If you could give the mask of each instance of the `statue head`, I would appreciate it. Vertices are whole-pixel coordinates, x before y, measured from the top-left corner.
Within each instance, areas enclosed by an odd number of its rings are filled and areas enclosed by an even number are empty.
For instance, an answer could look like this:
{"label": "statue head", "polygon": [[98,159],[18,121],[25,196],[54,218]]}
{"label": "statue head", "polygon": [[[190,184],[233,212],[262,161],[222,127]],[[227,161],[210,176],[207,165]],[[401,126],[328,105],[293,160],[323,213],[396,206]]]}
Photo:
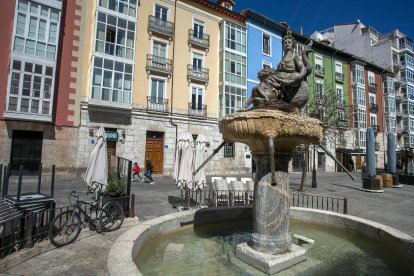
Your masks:
{"label": "statue head", "polygon": [[292,31],[291,31],[290,27],[288,27],[285,36],[283,38],[283,47],[284,51],[293,50],[295,46],[296,42],[292,35]]}

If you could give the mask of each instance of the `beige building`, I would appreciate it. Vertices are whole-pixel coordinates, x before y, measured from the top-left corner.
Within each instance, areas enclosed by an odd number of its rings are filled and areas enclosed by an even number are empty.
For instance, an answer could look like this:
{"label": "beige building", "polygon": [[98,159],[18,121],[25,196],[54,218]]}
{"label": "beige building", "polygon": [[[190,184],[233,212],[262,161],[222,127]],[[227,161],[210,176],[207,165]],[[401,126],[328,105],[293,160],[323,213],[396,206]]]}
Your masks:
{"label": "beige building", "polygon": [[[244,18],[232,11],[233,1],[222,1],[216,5],[206,1],[197,0],[189,1],[150,0],[141,1],[136,6],[136,1],[130,0],[121,7],[120,3],[111,7],[111,1],[83,1],[82,6],[80,38],[80,60],[85,61],[79,64],[77,88],[81,99],[78,153],[78,168],[85,168],[94,145],[94,136],[97,130],[102,125],[114,141],[108,141],[108,153],[136,161],[144,168],[145,155],[150,155],[154,168],[154,173],[171,175],[173,171],[176,139],[184,132],[190,132],[196,140],[198,134],[204,134],[210,143],[208,153],[221,144],[222,138],[219,132],[219,122],[220,112],[219,92],[224,90],[224,78],[220,78],[220,74],[225,74],[225,62],[219,58],[225,42],[223,29],[226,23],[236,25],[243,30]],[[206,167],[207,174],[243,173],[249,170],[251,163],[245,161],[246,146],[239,144],[225,146]],[[221,96],[222,104],[226,100]]]}

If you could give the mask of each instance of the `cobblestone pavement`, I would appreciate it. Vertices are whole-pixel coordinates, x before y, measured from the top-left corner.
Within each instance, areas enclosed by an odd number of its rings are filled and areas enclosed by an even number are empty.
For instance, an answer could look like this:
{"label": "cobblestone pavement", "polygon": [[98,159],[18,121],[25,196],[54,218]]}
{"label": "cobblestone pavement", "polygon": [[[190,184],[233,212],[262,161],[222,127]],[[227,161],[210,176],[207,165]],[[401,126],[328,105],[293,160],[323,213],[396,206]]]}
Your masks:
{"label": "cobblestone pavement", "polygon": [[[318,188],[310,188],[312,180],[309,172],[305,188],[307,194],[313,194],[348,198],[348,214],[375,221],[397,229],[414,237],[414,185],[405,185],[400,189],[390,188],[384,189],[384,193],[370,193],[361,191],[357,188],[362,186],[360,179],[360,174],[355,174],[356,179],[354,183],[345,173],[330,173],[318,172],[317,177]],[[129,227],[125,227],[112,233],[100,234],[76,240],[73,244],[41,254],[10,269],[0,275],[107,275],[106,261],[109,250],[114,240]],[[136,195],[135,211],[140,222],[177,211],[169,202],[169,198],[180,198],[180,192],[173,183],[171,177],[155,176],[155,184],[136,182],[132,183],[131,191]],[[68,205],[67,196],[71,190],[86,191],[86,184],[80,179],[57,179],[55,186],[55,198],[58,206]],[[290,187],[293,192],[299,188],[301,173],[291,173],[290,178]],[[25,179],[23,191],[36,190],[36,180]],[[42,187],[47,188],[50,182],[46,179]],[[13,192],[14,187],[12,183],[9,192]]]}

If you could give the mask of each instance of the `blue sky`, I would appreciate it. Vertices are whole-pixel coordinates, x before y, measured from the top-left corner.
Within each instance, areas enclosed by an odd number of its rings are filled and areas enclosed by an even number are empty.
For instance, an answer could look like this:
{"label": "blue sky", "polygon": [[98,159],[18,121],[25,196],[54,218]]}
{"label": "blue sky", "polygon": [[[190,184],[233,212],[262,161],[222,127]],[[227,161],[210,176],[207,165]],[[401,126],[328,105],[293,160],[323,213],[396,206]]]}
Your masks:
{"label": "blue sky", "polygon": [[372,27],[381,33],[387,33],[397,28],[414,40],[414,0],[349,0],[345,1],[341,0],[320,0],[316,1],[304,0],[235,0],[236,4],[235,11],[250,8],[278,22],[284,21],[290,25],[295,31],[300,31],[300,26],[303,26],[305,34],[309,35],[316,30],[324,30],[336,24],[353,23],[359,19],[364,24]]}

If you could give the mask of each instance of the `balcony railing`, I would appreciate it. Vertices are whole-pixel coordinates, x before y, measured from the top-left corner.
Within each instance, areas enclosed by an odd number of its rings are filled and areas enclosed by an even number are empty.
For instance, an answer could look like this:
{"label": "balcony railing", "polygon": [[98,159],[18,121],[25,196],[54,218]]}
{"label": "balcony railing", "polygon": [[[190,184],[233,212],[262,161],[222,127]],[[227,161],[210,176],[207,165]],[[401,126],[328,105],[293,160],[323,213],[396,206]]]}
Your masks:
{"label": "balcony railing", "polygon": [[340,82],[344,82],[344,75],[345,74],[341,73],[336,72],[336,81]]}
{"label": "balcony railing", "polygon": [[168,99],[156,97],[148,96],[147,99],[147,111],[160,112],[167,112],[169,111],[168,106]]}
{"label": "balcony railing", "polygon": [[375,142],[375,151],[379,151],[380,150],[380,146],[379,142]]}
{"label": "balcony railing", "polygon": [[195,30],[191,29],[190,28],[188,35],[188,44],[191,46],[197,46],[208,50],[210,46],[210,37],[208,34],[198,33],[193,31]]}
{"label": "balcony railing", "polygon": [[189,116],[201,117],[205,119],[206,117],[207,119],[207,105],[199,104],[194,103],[196,102],[189,102],[188,108],[188,112]]}
{"label": "balcony railing", "polygon": [[339,121],[338,119],[337,126],[340,128],[347,128],[348,126],[348,121],[344,119],[340,119]]}
{"label": "balcony railing", "polygon": [[209,79],[209,69],[208,69],[201,67],[195,67],[192,65],[190,63],[187,67],[187,79],[189,80],[193,80],[208,83]]}
{"label": "balcony railing", "polygon": [[369,83],[369,91],[370,93],[374,93],[375,94],[377,90],[377,85],[374,83]]}
{"label": "balcony railing", "polygon": [[366,146],[366,141],[364,140],[355,140],[354,145],[354,147],[359,149],[360,148],[365,148]]}
{"label": "balcony railing", "polygon": [[170,59],[165,58],[148,54],[147,57],[147,63],[146,68],[148,72],[157,72],[166,74],[171,75],[172,73],[172,60]]}
{"label": "balcony railing", "polygon": [[174,34],[174,23],[154,17],[155,16],[150,15],[149,18],[148,27],[148,31],[150,34],[155,33],[167,36],[170,38],[172,38]]}
{"label": "balcony railing", "polygon": [[370,106],[370,112],[373,113],[377,113],[378,111],[378,105],[376,104],[371,103]]}
{"label": "balcony railing", "polygon": [[380,129],[379,125],[377,125],[373,124],[372,126],[371,124],[371,127],[375,134],[377,134],[380,130]]}
{"label": "balcony railing", "polygon": [[324,74],[324,70],[323,66],[322,66],[318,64],[315,66],[315,74],[323,76]]}
{"label": "balcony railing", "polygon": [[344,109],[345,105],[344,101],[342,101],[338,100],[337,103],[337,108],[340,109]]}

